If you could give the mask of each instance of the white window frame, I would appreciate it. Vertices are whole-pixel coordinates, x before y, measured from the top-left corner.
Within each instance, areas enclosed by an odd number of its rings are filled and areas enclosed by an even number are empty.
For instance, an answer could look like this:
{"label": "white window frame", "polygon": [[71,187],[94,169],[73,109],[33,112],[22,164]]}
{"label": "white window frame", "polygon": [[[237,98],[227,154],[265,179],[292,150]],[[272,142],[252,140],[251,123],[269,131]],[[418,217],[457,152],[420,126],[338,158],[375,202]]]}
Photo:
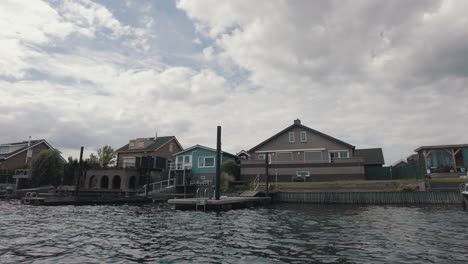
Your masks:
{"label": "white window frame", "polygon": [[258,154],[257,157],[258,160],[265,160],[266,158],[266,154]]}
{"label": "white window frame", "polygon": [[174,144],[172,143],[170,143],[169,146],[169,152],[171,152],[172,153],[174,148]]}
{"label": "white window frame", "polygon": [[[300,134],[300,138],[302,143],[308,142],[307,141],[307,132],[305,131],[301,131]],[[304,135],[304,139],[303,137]]]}
{"label": "white window frame", "polygon": [[[192,155],[177,155],[176,158],[176,168],[179,169],[184,169],[186,166],[191,167],[192,165]],[[182,157],[182,163],[179,162],[179,157]],[[188,158],[189,156],[189,161],[187,162],[185,161],[187,156]]]}
{"label": "white window frame", "polygon": [[139,148],[144,148],[144,142],[143,141],[139,141],[138,143],[137,141],[136,147]]}
{"label": "white window frame", "polygon": [[[198,157],[198,167],[201,168],[210,168],[215,167],[216,162],[216,158],[213,156],[200,156],[202,157]],[[206,158],[213,159],[213,165],[211,166],[205,166],[206,162]],[[203,160],[203,164],[200,164],[200,160]]]}
{"label": "white window frame", "polygon": [[10,152],[10,147],[8,146],[0,146],[0,154],[5,154]]}
{"label": "white window frame", "polygon": [[289,132],[288,134],[288,138],[290,143],[294,143],[295,141],[295,132]]}
{"label": "white window frame", "polygon": [[334,159],[343,159],[350,158],[350,154],[349,150],[329,150],[329,161],[332,162],[331,154],[334,153],[348,152],[347,153],[347,157],[341,157],[341,154],[339,155],[340,157]]}
{"label": "white window frame", "polygon": [[[310,177],[310,171],[296,171],[296,176],[298,177],[302,177],[300,178],[305,177],[303,178],[307,177]],[[305,174],[304,176],[300,175],[299,174],[301,173],[305,173]]]}
{"label": "white window frame", "polygon": [[135,168],[136,166],[136,157],[123,157],[122,162],[122,167],[125,168]]}

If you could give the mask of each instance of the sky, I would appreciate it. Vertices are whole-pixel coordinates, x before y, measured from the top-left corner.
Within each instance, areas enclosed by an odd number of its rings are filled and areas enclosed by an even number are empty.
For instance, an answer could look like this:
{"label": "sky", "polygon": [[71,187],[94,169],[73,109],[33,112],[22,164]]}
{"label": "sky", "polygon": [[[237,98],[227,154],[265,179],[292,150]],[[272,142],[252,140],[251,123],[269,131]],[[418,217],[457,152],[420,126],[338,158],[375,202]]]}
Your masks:
{"label": "sky", "polygon": [[234,153],[252,147],[288,126],[298,117],[303,124],[360,148],[382,147],[387,165],[408,156],[420,145],[468,143],[468,1],[376,1],[372,0],[304,1],[249,0],[219,1],[213,0],[179,1],[1,0],[0,5],[0,143],[44,138],[62,152],[64,157],[78,156],[80,146],[85,146],[85,157],[106,144],[118,149],[133,138],[175,135],[184,148],[198,143],[214,148],[216,144],[216,126],[222,125],[223,150]]}

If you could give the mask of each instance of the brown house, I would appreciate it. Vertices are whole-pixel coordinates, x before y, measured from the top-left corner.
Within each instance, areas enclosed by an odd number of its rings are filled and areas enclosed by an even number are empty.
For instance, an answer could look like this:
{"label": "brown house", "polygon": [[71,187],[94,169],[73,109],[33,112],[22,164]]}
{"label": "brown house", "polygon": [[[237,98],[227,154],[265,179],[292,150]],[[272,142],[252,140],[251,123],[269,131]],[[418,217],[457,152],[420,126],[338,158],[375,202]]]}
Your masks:
{"label": "brown house", "polygon": [[101,191],[106,190],[119,190],[123,192],[130,192],[145,184],[147,179],[145,175],[149,172],[150,176],[149,183],[156,182],[166,179],[168,165],[173,161],[173,155],[178,152],[184,150],[175,136],[165,136],[163,137],[129,139],[129,143],[120,148],[116,151],[117,155],[117,161],[116,168],[104,169],[97,169],[88,171],[82,184],[84,189]]}
{"label": "brown house", "polygon": [[[43,150],[50,149],[56,150],[45,140],[42,139],[38,140],[33,140],[11,143],[0,144],[0,183],[11,183],[13,174],[14,174],[16,169],[23,168],[26,166],[31,164],[31,160],[38,154]],[[30,175],[22,175],[26,178]]]}
{"label": "brown house", "polygon": [[[245,181],[250,181],[259,176],[264,179],[266,172],[266,159],[268,158],[268,171],[272,181],[293,181],[297,180],[306,181],[321,181],[344,180],[365,179],[365,166],[382,166],[383,162],[383,156],[381,149],[369,149],[361,151],[359,156],[355,155],[357,151],[354,146],[301,124],[301,122],[298,118],[293,124],[254,147],[249,150],[249,158],[241,161],[241,179]],[[382,156],[375,157],[376,153]]]}

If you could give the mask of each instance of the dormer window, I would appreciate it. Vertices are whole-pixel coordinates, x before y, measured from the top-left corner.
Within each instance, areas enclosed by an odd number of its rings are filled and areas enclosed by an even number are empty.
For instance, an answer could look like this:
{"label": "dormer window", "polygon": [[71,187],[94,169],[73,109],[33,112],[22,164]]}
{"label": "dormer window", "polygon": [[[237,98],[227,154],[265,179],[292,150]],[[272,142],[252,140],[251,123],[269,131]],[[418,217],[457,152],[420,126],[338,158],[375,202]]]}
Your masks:
{"label": "dormer window", "polygon": [[173,149],[174,145],[175,144],[171,143],[169,145],[169,152],[173,152]]}
{"label": "dormer window", "polygon": [[305,131],[301,131],[301,135],[300,133],[301,137],[301,142],[307,142],[307,132]]}
{"label": "dormer window", "polygon": [[290,143],[294,143],[295,141],[295,133],[293,132],[289,132],[289,141]]}
{"label": "dormer window", "polygon": [[139,141],[138,143],[137,141],[137,147],[140,148],[144,148],[144,142],[143,141]]}
{"label": "dormer window", "polygon": [[0,154],[2,154],[9,153],[9,147],[7,146],[3,146],[1,147],[0,148]]}
{"label": "dormer window", "polygon": [[131,148],[135,147],[135,143],[133,141],[129,143],[129,145]]}

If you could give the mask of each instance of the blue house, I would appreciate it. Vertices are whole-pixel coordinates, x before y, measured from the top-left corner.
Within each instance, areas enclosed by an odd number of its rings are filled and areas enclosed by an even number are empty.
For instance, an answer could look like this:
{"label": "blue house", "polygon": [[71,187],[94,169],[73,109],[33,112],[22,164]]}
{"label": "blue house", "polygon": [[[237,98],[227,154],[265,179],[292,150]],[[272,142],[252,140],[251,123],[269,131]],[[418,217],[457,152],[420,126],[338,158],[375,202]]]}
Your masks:
{"label": "blue house", "polygon": [[[172,167],[177,171],[178,178],[185,177],[186,181],[188,185],[211,185],[214,181],[216,173],[216,149],[214,149],[199,145],[194,146],[189,148],[175,154],[175,163]],[[223,151],[221,157],[222,157],[221,164],[227,160],[236,160],[238,156]]]}

